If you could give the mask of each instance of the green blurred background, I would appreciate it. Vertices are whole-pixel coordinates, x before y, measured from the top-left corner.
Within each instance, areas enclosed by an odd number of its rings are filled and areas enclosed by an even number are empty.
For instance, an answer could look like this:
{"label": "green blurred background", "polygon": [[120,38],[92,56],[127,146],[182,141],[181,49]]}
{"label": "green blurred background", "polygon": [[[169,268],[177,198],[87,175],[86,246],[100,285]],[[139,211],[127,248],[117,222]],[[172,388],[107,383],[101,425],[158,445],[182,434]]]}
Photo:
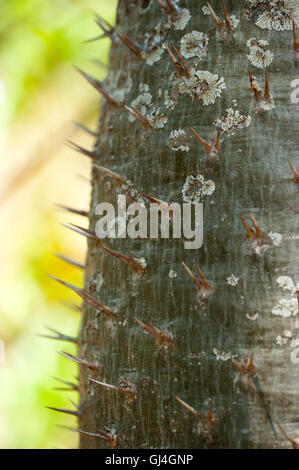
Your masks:
{"label": "green blurred background", "polygon": [[81,271],[56,258],[52,253],[60,252],[84,262],[86,243],[80,236],[64,228],[61,223],[71,222],[86,226],[82,218],[55,210],[54,202],[88,210],[90,191],[90,163],[87,158],[76,154],[64,144],[68,138],[88,148],[92,146],[92,137],[75,129],[71,121],[78,121],[95,129],[99,108],[99,95],[74,71],[73,64],[102,79],[106,72],[92,63],[92,58],[107,63],[110,43],[108,39],[87,43],[83,41],[101,33],[93,20],[95,11],[113,24],[117,0],[9,0],[0,3],[0,122],[1,175],[0,200],[1,221],[0,268],[0,339],[5,343],[5,360],[0,363],[0,448],[76,448],[78,435],[65,429],[61,425],[75,427],[74,417],[47,410],[46,406],[74,408],[69,399],[78,402],[77,392],[60,392],[52,389],[60,385],[53,377],[58,377],[72,381],[77,373],[76,367],[56,352],[60,350],[75,353],[73,345],[41,338],[37,334],[47,334],[46,325],[73,336],[77,335],[81,314],[66,308],[60,300],[79,302],[70,292],[47,277],[50,273],[75,284],[82,285],[83,276]]}

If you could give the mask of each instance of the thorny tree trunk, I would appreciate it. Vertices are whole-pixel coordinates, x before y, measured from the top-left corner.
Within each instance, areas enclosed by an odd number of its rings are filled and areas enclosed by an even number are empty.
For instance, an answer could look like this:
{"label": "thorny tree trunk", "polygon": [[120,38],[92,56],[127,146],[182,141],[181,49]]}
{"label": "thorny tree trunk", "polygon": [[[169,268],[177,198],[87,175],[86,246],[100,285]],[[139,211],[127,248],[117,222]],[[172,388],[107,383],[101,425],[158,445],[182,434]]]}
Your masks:
{"label": "thorny tree trunk", "polygon": [[[290,100],[291,82],[298,75],[291,31],[262,30],[244,15],[245,2],[226,1],[227,10],[241,20],[233,40],[221,43],[218,36],[210,34],[207,59],[197,64],[197,70],[206,70],[225,78],[226,88],[214,104],[205,107],[201,101],[176,93],[174,111],[163,105],[165,91],[173,93],[172,73],[176,72],[167,52],[152,66],[139,59],[118,39],[112,43],[109,74],[104,87],[117,99],[125,88],[123,100],[128,105],[141,94],[139,84],[148,84],[154,105],[169,119],[163,128],[147,131],[137,121],[131,122],[127,110],[112,106],[108,101],[103,105],[95,151],[98,164],[129,178],[137,189],[168,202],[182,202],[182,188],[188,175],[202,175],[216,184],[216,190],[204,200],[204,242],[201,250],[186,250],[180,240],[111,240],[105,244],[126,255],[146,259],[147,267],[144,275],[136,276],[127,264],[105,252],[97,242],[89,240],[85,287],[92,296],[118,312],[118,319],[114,324],[85,304],[79,340],[79,357],[101,365],[101,372],[80,367],[80,405],[79,430],[95,433],[109,428],[112,434],[116,430],[121,448],[270,448],[290,446],[277,427],[277,440],[273,435],[265,409],[269,411],[274,423],[279,422],[291,437],[295,437],[299,427],[297,407],[298,395],[298,365],[290,357],[299,330],[295,315],[285,316],[273,315],[272,310],[282,298],[296,299],[295,288],[283,290],[277,282],[278,277],[287,276],[298,282],[298,264],[296,246],[298,242],[298,187],[292,179],[288,159],[298,168],[298,109]],[[116,26],[133,41],[142,45],[145,33],[167,19],[156,1],[119,0]],[[267,39],[275,58],[269,68],[270,91],[274,96],[277,109],[256,113],[253,94],[249,88],[248,67],[263,86],[264,72],[248,63],[246,42],[250,38]],[[202,146],[188,130],[192,126],[206,140],[215,133],[214,120],[224,115],[226,109],[232,107],[233,100],[237,100],[236,109],[253,118],[250,126],[223,140],[219,161],[208,162]],[[211,16],[202,14],[203,1],[181,0],[180,6],[189,9],[192,17],[183,31],[172,28],[167,35],[167,44],[179,48],[181,36],[193,31],[211,32],[215,25]],[[93,168],[90,228],[94,229],[98,218],[94,212],[97,204],[104,201],[115,203],[118,189],[115,180]],[[232,354],[239,363],[243,356],[253,353],[257,376],[236,384],[237,369],[229,357],[218,358],[215,350]],[[197,294],[196,286],[182,265],[182,260],[195,273],[195,262],[215,287],[215,292],[203,302]],[[151,334],[146,334],[133,317],[174,335],[174,345],[171,351],[160,350]],[[268,237],[262,241],[247,238],[240,216],[244,216],[252,228],[251,212],[266,235],[272,232],[284,235],[281,243]],[[90,376],[108,384],[119,385],[119,376],[126,378],[137,390],[136,400],[129,401],[126,395],[89,381]],[[170,132],[177,129],[185,129],[190,137],[190,152],[174,151],[167,145]],[[200,420],[174,397],[179,398],[205,416],[211,406],[218,420],[209,435],[207,425],[197,426]],[[81,434],[80,448],[102,448],[110,444],[98,438]],[[221,1],[210,2],[222,19]],[[264,394],[264,406],[257,391],[258,379]],[[232,274],[239,279],[237,285],[227,280]],[[176,271],[177,277],[169,278],[170,270]],[[277,336],[282,336],[283,346],[276,342]]]}

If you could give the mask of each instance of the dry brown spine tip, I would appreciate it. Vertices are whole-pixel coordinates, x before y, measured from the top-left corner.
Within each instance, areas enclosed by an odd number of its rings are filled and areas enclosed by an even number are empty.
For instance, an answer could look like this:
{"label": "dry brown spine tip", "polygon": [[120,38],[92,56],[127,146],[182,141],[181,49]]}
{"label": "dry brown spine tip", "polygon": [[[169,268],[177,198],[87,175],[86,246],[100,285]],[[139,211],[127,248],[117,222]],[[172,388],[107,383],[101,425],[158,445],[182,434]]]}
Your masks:
{"label": "dry brown spine tip", "polygon": [[76,411],[63,408],[47,407],[46,408],[53,411],[55,411],[71,415],[78,417],[82,416],[81,415],[80,410]]}
{"label": "dry brown spine tip", "polygon": [[294,179],[293,179],[295,183],[299,183],[299,172],[296,170],[291,161],[288,162],[291,170],[294,176]]}
{"label": "dry brown spine tip", "polygon": [[115,42],[114,34],[115,30],[116,29],[103,18],[96,14],[95,15],[95,19],[96,23],[100,28],[103,32],[102,34],[92,38],[85,41],[83,42],[86,43],[92,42],[94,41],[108,37],[110,38],[112,42]]}
{"label": "dry brown spine tip", "polygon": [[98,15],[97,14],[95,19],[96,23],[100,28],[103,32],[102,38],[103,37],[109,37],[113,43],[115,41],[113,33],[115,32],[115,28],[105,20],[105,19]]}
{"label": "dry brown spine tip", "polygon": [[86,290],[73,285],[73,284],[63,281],[56,277],[51,275],[49,275],[50,278],[54,280],[73,291],[78,295],[86,302],[94,308],[100,313],[103,314],[109,318],[115,320],[117,316],[117,314],[109,308],[92,297]]}
{"label": "dry brown spine tip", "polygon": [[112,178],[115,180],[121,185],[125,184],[127,179],[108,169],[104,167],[94,164],[93,166],[99,171]]}
{"label": "dry brown spine tip", "polygon": [[176,47],[177,46],[173,46],[173,49],[178,58],[179,62],[181,65],[184,71],[186,76],[189,76],[190,74],[190,69],[187,63],[182,56],[179,51]]}
{"label": "dry brown spine tip", "polygon": [[103,242],[102,241],[96,234],[94,231],[87,229],[84,228],[75,224],[69,223],[71,224],[60,224],[63,226],[77,233],[93,240],[99,243]]}
{"label": "dry brown spine tip", "polygon": [[51,377],[55,380],[61,383],[62,384],[68,386],[66,387],[54,387],[53,390],[58,391],[79,391],[79,387],[78,384],[72,383],[74,382],[67,381],[57,377]]}
{"label": "dry brown spine tip", "polygon": [[80,215],[84,217],[88,217],[89,214],[88,211],[83,210],[79,210],[71,207],[56,203],[55,206],[59,209],[73,214]]}
{"label": "dry brown spine tip", "polygon": [[119,446],[119,440],[117,434],[111,434],[111,432],[108,428],[104,426],[106,432],[102,431],[98,431],[98,433],[94,433],[80,430],[81,429],[72,429],[70,428],[72,431],[80,433],[80,434],[99,439],[106,441],[111,447],[115,449]]}
{"label": "dry brown spine tip", "polygon": [[248,72],[250,83],[250,88],[253,90],[255,99],[258,100],[260,100],[262,97],[262,92],[258,86],[250,70],[248,70]]}
{"label": "dry brown spine tip", "polygon": [[203,415],[196,410],[181,399],[179,397],[175,397],[178,402],[183,406],[190,412],[197,417],[200,423],[212,427],[215,425],[217,419],[213,412],[212,408],[209,408],[207,415]]}
{"label": "dry brown spine tip", "polygon": [[208,298],[210,295],[214,293],[215,289],[213,285],[208,281],[197,264],[195,266],[198,273],[201,279],[200,281],[193,273],[187,265],[182,261],[182,265],[188,274],[195,284],[197,288],[199,295],[204,298]]}
{"label": "dry brown spine tip", "polygon": [[221,0],[222,6],[222,7],[224,14],[225,22],[227,29],[231,30],[232,28],[232,26],[231,21],[226,8],[224,0]]}
{"label": "dry brown spine tip", "polygon": [[247,238],[251,239],[251,240],[255,239],[255,235],[254,231],[250,228],[244,216],[242,216],[240,217],[247,234]]}
{"label": "dry brown spine tip", "polygon": [[143,329],[154,337],[156,338],[156,343],[157,341],[158,346],[163,347],[171,350],[174,344],[174,338],[172,334],[173,333],[167,333],[163,332],[157,328],[151,323],[149,323],[149,327],[142,322],[136,318],[134,318],[134,319]]}
{"label": "dry brown spine tip", "polygon": [[194,128],[190,127],[190,130],[199,142],[203,145],[206,152],[210,152],[211,148],[211,147],[206,140],[205,140],[196,132]]}
{"label": "dry brown spine tip", "polygon": [[269,79],[267,71],[265,69],[265,88],[264,97],[266,101],[269,101],[271,97],[270,93],[269,84]]}
{"label": "dry brown spine tip", "polygon": [[78,343],[78,338],[73,337],[65,335],[61,333],[55,329],[51,328],[52,327],[45,326],[48,330],[54,334],[54,335],[39,334],[38,336],[44,338],[56,340],[70,342],[76,344]]}
{"label": "dry brown spine tip", "polygon": [[143,274],[145,270],[144,266],[142,264],[137,258],[133,258],[129,257],[109,248],[104,246],[104,250],[109,254],[119,259],[123,262],[131,267],[131,269],[139,274]]}
{"label": "dry brown spine tip", "polygon": [[68,359],[76,363],[80,366],[85,367],[94,372],[100,372],[102,371],[102,367],[101,366],[97,364],[91,363],[85,360],[75,356],[69,353],[67,353],[63,351],[62,350],[59,354]]}
{"label": "dry brown spine tip", "polygon": [[168,11],[167,7],[162,0],[157,0],[157,1],[162,8],[166,15],[167,13],[168,15]]}
{"label": "dry brown spine tip", "polygon": [[86,44],[97,41],[98,40],[103,39],[107,36],[105,34],[101,34],[96,36],[83,41],[83,44]]}
{"label": "dry brown spine tip", "polygon": [[86,126],[82,124],[75,121],[73,123],[75,127],[76,127],[81,130],[82,130],[88,134],[94,137],[98,137],[98,134],[94,131],[93,131]]}
{"label": "dry brown spine tip", "polygon": [[139,46],[138,46],[131,40],[129,38],[125,33],[117,31],[116,33],[118,37],[124,44],[136,57],[140,59],[142,56],[142,51]]}
{"label": "dry brown spine tip", "polygon": [[77,144],[69,140],[67,142],[69,145],[69,147],[78,152],[93,159],[95,158],[95,155],[93,151],[88,150]]}
{"label": "dry brown spine tip", "polygon": [[83,270],[87,267],[84,264],[80,263],[69,257],[59,253],[54,253],[54,257],[55,256],[60,259],[66,262],[72,266],[76,267]]}
{"label": "dry brown spine tip", "polygon": [[250,217],[255,230],[251,229],[250,227],[243,216],[240,217],[247,234],[247,238],[251,240],[257,240],[258,242],[262,242],[266,237],[266,235],[261,229],[255,218],[252,213],[250,213]]}
{"label": "dry brown spine tip", "polygon": [[221,147],[221,130],[218,130],[216,138],[213,138],[211,134],[210,139],[211,137],[210,143],[205,140],[196,132],[194,128],[190,127],[190,130],[198,141],[203,145],[205,153],[209,155],[216,154],[220,153]]}
{"label": "dry brown spine tip", "polygon": [[81,314],[82,312],[82,307],[74,303],[69,301],[61,300],[60,303],[66,307],[76,312]]}
{"label": "dry brown spine tip", "polygon": [[219,17],[215,12],[209,2],[207,2],[207,5],[209,9],[212,16],[212,17],[218,26],[221,28],[225,27],[224,23],[221,21]]}
{"label": "dry brown spine tip", "polygon": [[293,20],[292,25],[293,23],[293,47],[294,51],[299,52],[299,39],[297,33],[295,22]]}
{"label": "dry brown spine tip", "polygon": [[233,359],[232,360],[233,365],[235,366],[240,374],[246,376],[247,378],[251,378],[255,376],[256,376],[256,368],[254,364],[253,355],[252,353],[249,357],[245,356],[243,358],[241,363],[240,363]]}
{"label": "dry brown spine tip", "polygon": [[165,47],[169,55],[171,61],[178,72],[179,75],[183,75],[187,77],[191,76],[190,75],[190,69],[188,65],[179,52],[175,46],[173,46],[173,48],[175,52],[175,54],[172,52],[167,43],[165,43]]}
{"label": "dry brown spine tip", "polygon": [[147,129],[152,128],[152,125],[148,118],[140,113],[136,108],[132,106],[124,105],[124,109],[126,109],[137,121],[141,123],[143,127]]}
{"label": "dry brown spine tip", "polygon": [[165,0],[166,4],[165,4],[163,0],[157,0],[157,1],[163,10],[166,15],[170,15],[169,14],[174,18],[172,19],[177,19],[179,15],[180,11],[180,10],[177,5],[176,5],[170,0]]}
{"label": "dry brown spine tip", "polygon": [[[108,68],[107,64],[106,64],[98,59],[91,59],[91,62],[94,64],[98,67],[106,71]],[[94,132],[96,138],[97,136],[98,138],[99,134]],[[93,131],[90,131],[90,133],[93,133]]]}
{"label": "dry brown spine tip", "polygon": [[255,218],[252,213],[250,213],[250,217],[256,232],[256,238],[260,240],[262,240],[265,236],[265,235],[261,229]]}
{"label": "dry brown spine tip", "polygon": [[156,198],[141,191],[140,190],[140,194],[151,202],[156,204],[162,209],[166,211],[169,211],[171,208],[171,204],[162,200]]}
{"label": "dry brown spine tip", "polygon": [[98,80],[92,77],[88,74],[76,67],[77,71],[97,90],[111,105],[119,107],[121,105],[117,102],[111,97],[108,94],[103,88],[102,83]]}
{"label": "dry brown spine tip", "polygon": [[123,386],[116,386],[102,382],[98,380],[91,378],[88,380],[99,385],[107,389],[116,391],[121,393],[128,397],[130,399],[135,399],[137,394],[136,390],[132,384],[120,375],[120,381],[122,385]]}
{"label": "dry brown spine tip", "polygon": [[282,426],[277,422],[276,423],[279,428],[281,432],[284,436],[291,444],[294,450],[295,449],[299,449],[299,439],[294,439],[290,437]]}

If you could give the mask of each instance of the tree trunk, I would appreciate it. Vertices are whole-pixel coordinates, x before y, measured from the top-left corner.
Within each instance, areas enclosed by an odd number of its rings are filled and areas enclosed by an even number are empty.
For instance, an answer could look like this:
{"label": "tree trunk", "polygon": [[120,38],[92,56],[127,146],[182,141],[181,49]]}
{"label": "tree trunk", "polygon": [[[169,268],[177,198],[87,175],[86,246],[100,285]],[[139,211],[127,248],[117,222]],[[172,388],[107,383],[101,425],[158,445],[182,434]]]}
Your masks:
{"label": "tree trunk", "polygon": [[[298,239],[298,187],[292,179],[288,159],[298,168],[298,107],[291,102],[291,83],[296,77],[296,54],[293,50],[292,31],[263,30],[254,24],[260,13],[256,10],[249,18],[245,13],[245,2],[225,1],[229,15],[235,15],[241,22],[233,32],[215,23],[211,15],[202,13],[203,1],[181,0],[178,5],[189,10],[191,17],[184,29],[178,29],[182,10],[167,17],[158,1],[134,0],[119,0],[116,27],[140,47],[157,24],[169,22],[168,32],[162,27],[163,42],[180,50],[180,38],[193,31],[209,32],[208,57],[195,65],[196,57],[185,58],[185,70],[180,59],[176,69],[165,48],[159,60],[152,65],[132,51],[113,33],[109,72],[103,87],[114,100],[129,105],[147,90],[152,96],[152,103],[166,119],[166,123],[137,102],[134,108],[146,115],[153,127],[133,119],[127,110],[103,99],[95,152],[95,163],[129,179],[137,190],[167,202],[183,202],[182,190],[188,176],[202,175],[215,183],[215,191],[204,198],[204,240],[201,249],[187,250],[181,240],[121,239],[107,240],[103,244],[125,255],[146,259],[147,266],[143,274],[134,272],[129,265],[104,250],[102,242],[89,239],[85,287],[91,296],[118,313],[116,322],[85,302],[79,340],[78,357],[98,366],[98,370],[80,367],[80,411],[79,424],[81,448],[104,448],[110,445],[125,448],[277,448],[291,445],[280,432],[277,421],[293,439],[298,429],[298,366],[295,349],[298,332],[296,288],[286,276],[298,282],[298,262],[296,258]],[[251,38],[266,39],[275,57],[268,70],[270,86],[276,105],[276,109],[264,109],[271,100],[269,96],[265,100],[259,91],[249,89],[248,67],[264,87],[264,71],[249,63],[247,41]],[[188,81],[188,67],[205,70],[224,78],[226,86],[211,104],[205,105],[198,95],[204,88],[185,92],[176,84]],[[201,144],[188,128],[192,127],[206,141],[218,131],[212,123],[223,116],[229,107],[253,119],[250,125],[237,124],[236,135],[227,135],[222,128],[220,153]],[[116,179],[93,167],[90,229],[94,230],[98,218],[94,209],[101,202],[116,203],[119,186]],[[173,339],[173,344],[159,345],[151,333],[147,334],[135,318],[147,325],[152,324]],[[186,130],[188,151],[174,151],[169,139],[171,132],[180,129]],[[120,376],[128,380],[135,390],[113,390],[88,379],[119,386]],[[196,263],[211,284],[196,284],[184,267],[182,261],[200,279]],[[223,23],[224,17],[220,0],[210,2]],[[252,355],[256,370],[246,366],[244,357]],[[164,106],[165,90],[174,102]],[[287,299],[284,308],[276,307],[282,299]],[[111,439],[100,433],[110,431]],[[278,434],[275,438],[270,421]],[[243,223],[245,219],[248,225],[246,233]]]}

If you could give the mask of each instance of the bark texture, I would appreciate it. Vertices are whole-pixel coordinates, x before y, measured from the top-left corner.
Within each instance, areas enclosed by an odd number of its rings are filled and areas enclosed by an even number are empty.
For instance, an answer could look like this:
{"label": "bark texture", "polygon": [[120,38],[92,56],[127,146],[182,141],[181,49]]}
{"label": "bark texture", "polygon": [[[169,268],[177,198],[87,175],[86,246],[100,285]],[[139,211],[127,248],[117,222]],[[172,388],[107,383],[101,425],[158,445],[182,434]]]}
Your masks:
{"label": "bark texture", "polygon": [[[290,329],[293,340],[298,338],[298,322],[294,316],[287,318],[273,315],[271,311],[281,298],[290,298],[295,295],[282,290],[277,283],[278,276],[288,276],[298,282],[298,186],[292,180],[288,159],[298,168],[298,107],[290,102],[291,81],[298,76],[296,56],[292,49],[292,33],[262,30],[244,16],[244,2],[226,1],[227,10],[241,20],[234,40],[222,44],[214,34],[210,36],[207,59],[196,66],[225,78],[226,88],[213,105],[205,106],[186,95],[177,94],[175,110],[164,108],[164,92],[172,89],[171,75],[175,70],[166,51],[152,67],[136,57],[119,41],[112,45],[109,72],[105,85],[111,94],[128,87],[123,99],[128,105],[141,94],[139,84],[148,84],[154,106],[160,106],[168,120],[164,127],[147,133],[138,122],[130,122],[126,110],[102,103],[98,140],[95,145],[96,159],[99,164],[129,178],[137,189],[167,202],[182,202],[182,189],[188,175],[200,175],[215,182],[216,190],[204,203],[204,244],[200,250],[185,250],[181,240],[148,240],[114,239],[105,244],[126,255],[146,259],[148,269],[138,278],[126,264],[106,253],[96,241],[89,241],[85,286],[91,295],[118,313],[118,320],[112,323],[89,306],[84,304],[78,356],[101,366],[101,373],[80,368],[80,430],[95,433],[107,426],[111,430],[116,429],[120,448],[264,448],[289,447],[288,443],[277,428],[278,439],[274,438],[264,407],[257,392],[235,384],[236,369],[231,360],[217,360],[216,351],[231,353],[237,361],[252,352],[266,405],[273,420],[279,422],[294,438],[298,430],[298,365],[291,361],[291,339],[283,347],[276,343],[277,336]],[[269,69],[270,87],[277,109],[256,114],[248,77],[247,40],[253,37],[269,41],[275,59]],[[142,44],[144,34],[167,19],[157,1],[123,1],[118,2],[117,27],[136,43]],[[224,138],[219,161],[208,163],[200,143],[188,131],[193,126],[204,139],[215,133],[213,121],[223,115],[235,98],[241,114],[252,115],[252,124],[229,138]],[[193,31],[209,32],[216,26],[212,18],[201,11],[206,2],[195,0],[182,0],[179,5],[190,10],[191,18],[184,31],[172,29],[167,36],[167,44],[179,47],[181,36]],[[249,213],[254,215],[265,233],[276,232],[283,235],[282,243],[277,247],[267,239],[268,248],[257,255],[246,238],[240,215],[250,223]],[[99,202],[116,202],[117,187],[112,179],[93,169],[90,228],[94,229],[97,219],[94,210]],[[205,302],[199,299],[195,285],[182,266],[182,260],[195,272],[195,261],[217,290]],[[176,400],[176,395],[205,416],[211,406],[218,419],[213,431],[213,440],[198,429],[198,419]],[[174,348],[169,352],[159,349],[151,335],[146,335],[133,317],[174,335]],[[89,377],[118,386],[120,375],[130,381],[137,389],[137,398],[131,402],[123,394],[90,382]],[[172,130],[186,128],[192,147],[189,152],[173,152],[166,143]],[[81,435],[80,448],[102,448],[108,445],[99,438]],[[250,67],[260,83],[264,84],[263,70]],[[222,19],[221,1],[212,1],[212,5]],[[232,274],[240,279],[234,288],[226,280]],[[169,279],[170,269],[177,273],[177,278]]]}

